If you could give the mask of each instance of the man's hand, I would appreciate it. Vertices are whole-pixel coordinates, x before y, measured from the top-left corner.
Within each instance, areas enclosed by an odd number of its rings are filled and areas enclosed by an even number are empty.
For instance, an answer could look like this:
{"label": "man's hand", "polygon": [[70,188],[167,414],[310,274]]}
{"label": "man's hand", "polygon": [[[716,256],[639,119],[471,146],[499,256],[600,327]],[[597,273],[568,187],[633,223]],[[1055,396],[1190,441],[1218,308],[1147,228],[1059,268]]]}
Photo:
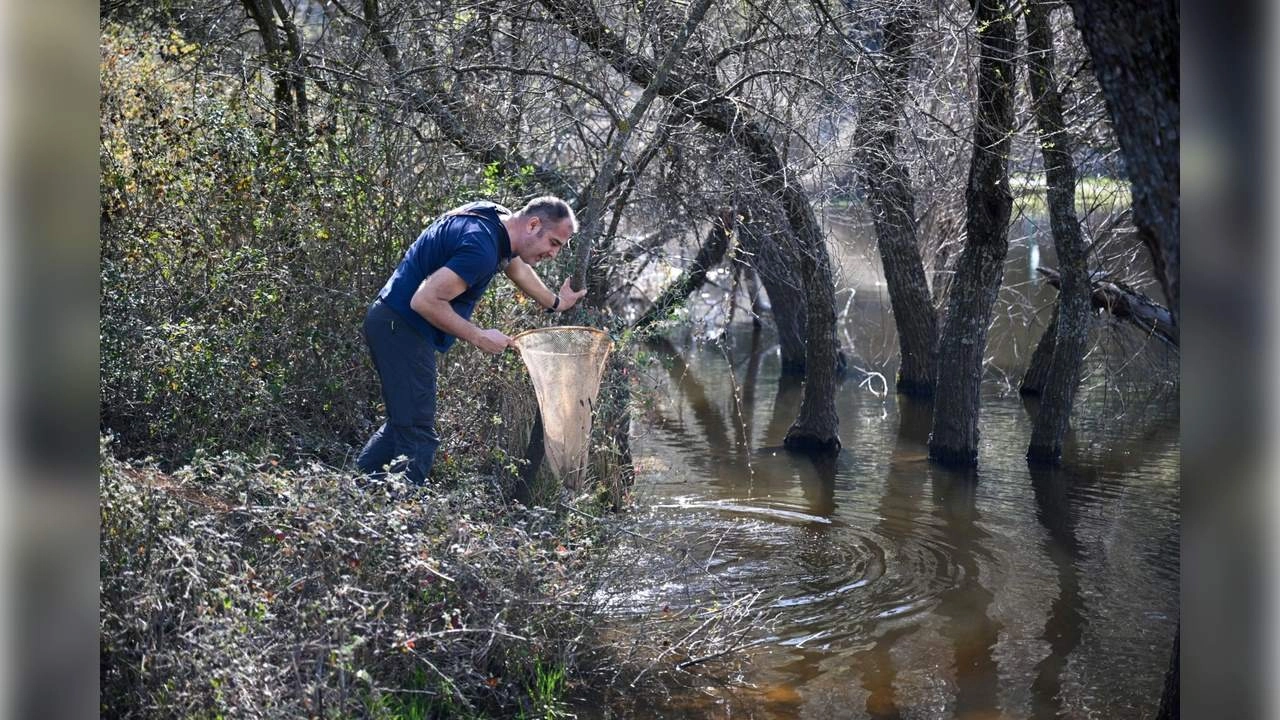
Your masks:
{"label": "man's hand", "polygon": [[496,329],[488,329],[480,332],[476,337],[474,345],[484,351],[493,354],[500,354],[511,345],[511,338],[500,331]]}
{"label": "man's hand", "polygon": [[557,311],[563,312],[569,310],[585,295],[587,291],[585,287],[579,291],[572,290],[571,285],[572,278],[566,278],[558,294],[560,298],[560,303]]}

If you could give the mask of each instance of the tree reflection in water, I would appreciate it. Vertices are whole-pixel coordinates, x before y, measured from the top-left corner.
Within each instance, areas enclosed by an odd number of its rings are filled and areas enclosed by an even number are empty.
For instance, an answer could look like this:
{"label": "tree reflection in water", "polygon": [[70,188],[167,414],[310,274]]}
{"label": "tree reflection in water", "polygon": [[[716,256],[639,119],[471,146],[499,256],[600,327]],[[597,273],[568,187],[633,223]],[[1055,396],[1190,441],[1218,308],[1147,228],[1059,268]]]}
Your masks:
{"label": "tree reflection in water", "polygon": [[777,357],[762,333],[729,333],[722,343],[654,347],[662,363],[651,371],[655,400],[641,424],[640,445],[662,470],[644,476],[639,487],[658,501],[653,528],[676,533],[693,549],[685,576],[663,575],[664,594],[695,606],[708,592],[763,593],[760,603],[776,622],[760,628],[742,696],[751,717],[1070,717],[1101,707],[1125,716],[1153,712],[1167,658],[1158,643],[1174,634],[1166,609],[1177,588],[1177,413],[1158,403],[1140,408],[1141,395],[1130,393],[1115,408],[1108,388],[1090,388],[1081,396],[1088,407],[1064,447],[1064,469],[1030,469],[1023,458],[1031,420],[1015,396],[984,398],[983,464],[977,473],[950,473],[926,461],[931,406],[899,397],[881,400],[849,383],[840,391],[843,452],[820,462],[786,453],[780,445],[801,403],[802,380],[777,375]]}

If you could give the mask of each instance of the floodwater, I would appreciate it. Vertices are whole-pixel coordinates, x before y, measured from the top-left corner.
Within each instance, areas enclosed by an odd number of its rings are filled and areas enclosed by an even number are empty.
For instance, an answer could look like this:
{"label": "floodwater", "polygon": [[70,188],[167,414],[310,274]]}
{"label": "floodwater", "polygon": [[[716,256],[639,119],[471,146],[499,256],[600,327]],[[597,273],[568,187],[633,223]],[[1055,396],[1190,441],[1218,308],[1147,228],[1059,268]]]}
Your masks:
{"label": "floodwater", "polygon": [[692,682],[688,691],[645,701],[633,717],[869,718],[1151,718],[1157,705],[1179,615],[1180,454],[1175,355],[1101,320],[1060,468],[1034,469],[1024,461],[1035,405],[1018,397],[1016,383],[1045,320],[1053,292],[1034,284],[1032,248],[1025,242],[1011,249],[1007,280],[1025,310],[1002,310],[992,330],[991,365],[982,400],[978,470],[951,472],[927,462],[930,407],[883,391],[894,370],[892,320],[874,274],[849,280],[843,335],[856,367],[837,393],[842,451],[829,463],[791,455],[780,447],[801,403],[801,385],[779,377],[777,342],[746,322],[700,330],[655,347],[645,374],[651,398],[632,426],[638,510],[625,518],[631,534],[615,558],[629,573],[608,591],[608,605],[620,624],[737,601],[752,607],[736,640],[740,665],[728,684]]}

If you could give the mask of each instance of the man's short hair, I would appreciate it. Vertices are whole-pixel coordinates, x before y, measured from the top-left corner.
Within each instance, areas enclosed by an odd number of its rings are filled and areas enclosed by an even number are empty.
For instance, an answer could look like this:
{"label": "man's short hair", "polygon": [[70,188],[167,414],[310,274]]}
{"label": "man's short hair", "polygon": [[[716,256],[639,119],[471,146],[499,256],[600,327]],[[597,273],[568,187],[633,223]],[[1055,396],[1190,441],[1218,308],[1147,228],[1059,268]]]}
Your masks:
{"label": "man's short hair", "polygon": [[525,216],[536,215],[545,223],[558,223],[566,219],[570,221],[572,232],[577,234],[579,227],[574,211],[565,201],[555,196],[548,195],[535,198],[529,201],[519,213]]}

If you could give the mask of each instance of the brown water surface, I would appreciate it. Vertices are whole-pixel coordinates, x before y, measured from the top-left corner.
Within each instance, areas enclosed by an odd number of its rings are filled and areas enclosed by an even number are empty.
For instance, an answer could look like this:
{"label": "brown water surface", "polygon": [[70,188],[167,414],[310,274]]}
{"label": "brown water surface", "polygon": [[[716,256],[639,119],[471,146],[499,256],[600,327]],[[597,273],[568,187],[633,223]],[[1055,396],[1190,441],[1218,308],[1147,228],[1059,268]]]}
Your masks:
{"label": "brown water surface", "polygon": [[[654,347],[646,378],[653,400],[632,426],[639,511],[626,518],[633,532],[664,539],[665,547],[638,540],[623,545],[616,562],[633,569],[625,585],[610,587],[608,602],[617,623],[758,592],[759,620],[743,671],[729,686],[693,690],[687,696],[643,701],[634,717],[875,718],[1134,718],[1154,715],[1178,617],[1180,458],[1177,387],[1165,375],[1171,360],[1116,328],[1099,330],[1061,468],[1033,469],[1024,460],[1035,405],[1018,398],[1015,384],[1043,321],[1045,291],[1031,285],[1026,248],[1013,249],[1007,282],[1027,291],[1030,322],[1010,313],[993,328],[992,370],[983,389],[979,467],[975,472],[949,472],[926,461],[930,406],[873,391],[892,378],[893,324],[880,294],[858,285],[843,328],[857,369],[837,392],[842,452],[828,463],[790,455],[780,447],[802,399],[799,382],[779,378],[777,347],[770,334],[739,322],[709,339],[685,338]],[[692,558],[673,576],[672,547],[684,547]]]}

